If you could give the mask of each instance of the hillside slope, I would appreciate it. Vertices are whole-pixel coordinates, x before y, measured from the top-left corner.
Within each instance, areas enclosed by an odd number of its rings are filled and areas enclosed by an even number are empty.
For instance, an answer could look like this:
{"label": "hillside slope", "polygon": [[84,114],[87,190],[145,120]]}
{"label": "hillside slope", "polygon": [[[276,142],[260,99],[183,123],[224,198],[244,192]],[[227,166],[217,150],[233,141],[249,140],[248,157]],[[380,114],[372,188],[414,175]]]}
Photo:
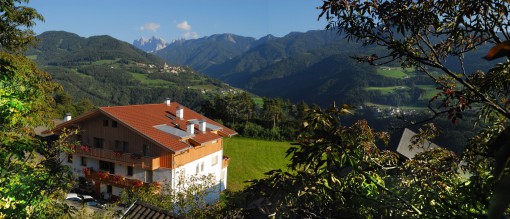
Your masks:
{"label": "hillside slope", "polygon": [[[434,88],[433,82],[410,69],[402,69],[391,66],[374,67],[367,64],[354,62],[352,57],[375,54],[384,55],[388,52],[384,48],[375,46],[367,47],[362,47],[361,43],[349,41],[343,36],[333,31],[321,30],[302,33],[291,33],[282,37],[267,36],[257,40],[248,40],[241,46],[225,39],[227,35],[219,35],[175,43],[164,49],[165,53],[155,53],[169,62],[184,64],[189,66],[232,85],[263,96],[280,97],[294,101],[304,100],[309,103],[315,103],[326,106],[334,101],[345,103],[373,103],[387,105],[397,105],[424,106],[429,98],[437,93]],[[466,65],[464,66],[468,73],[480,70],[487,71],[491,63],[481,59],[490,47],[486,46],[466,55]],[[447,60],[445,64],[454,69],[461,70],[457,60]],[[218,36],[222,36],[221,40],[217,40]]]}
{"label": "hillside slope", "polygon": [[63,85],[64,89],[76,99],[89,98],[97,105],[118,105],[152,103],[160,102],[169,97],[191,107],[197,107],[209,96],[215,93],[228,91],[232,88],[218,80],[209,77],[186,67],[166,65],[165,61],[154,55],[146,53],[129,44],[108,36],[96,36],[84,38],[72,33],[57,31],[50,31],[37,36],[40,40],[39,46],[26,52],[27,56],[37,62],[40,67],[50,73],[55,81]]}

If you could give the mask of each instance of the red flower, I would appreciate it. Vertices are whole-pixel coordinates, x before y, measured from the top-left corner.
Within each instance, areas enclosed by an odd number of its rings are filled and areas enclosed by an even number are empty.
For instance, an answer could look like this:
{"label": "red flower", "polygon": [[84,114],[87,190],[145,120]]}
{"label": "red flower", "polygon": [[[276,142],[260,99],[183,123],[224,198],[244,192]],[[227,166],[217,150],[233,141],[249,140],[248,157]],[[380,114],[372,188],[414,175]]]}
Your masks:
{"label": "red flower", "polygon": [[83,170],[82,170],[85,175],[90,175],[91,173],[91,169],[89,168],[83,168]]}
{"label": "red flower", "polygon": [[103,180],[108,178],[109,177],[109,173],[105,171],[99,171],[101,172],[97,172],[98,177]]}
{"label": "red flower", "polygon": [[118,151],[113,151],[113,156],[118,157],[120,157],[122,154],[122,152]]}
{"label": "red flower", "polygon": [[139,180],[134,180],[133,179],[132,184],[134,187],[139,187],[143,186],[143,182]]}
{"label": "red flower", "polygon": [[161,187],[161,183],[159,182],[153,182],[152,185],[153,186],[158,188]]}
{"label": "red flower", "polygon": [[117,182],[120,181],[124,180],[124,177],[123,177],[119,175],[112,175],[113,180]]}
{"label": "red flower", "polygon": [[90,152],[90,147],[83,145],[80,147],[81,150],[86,152]]}

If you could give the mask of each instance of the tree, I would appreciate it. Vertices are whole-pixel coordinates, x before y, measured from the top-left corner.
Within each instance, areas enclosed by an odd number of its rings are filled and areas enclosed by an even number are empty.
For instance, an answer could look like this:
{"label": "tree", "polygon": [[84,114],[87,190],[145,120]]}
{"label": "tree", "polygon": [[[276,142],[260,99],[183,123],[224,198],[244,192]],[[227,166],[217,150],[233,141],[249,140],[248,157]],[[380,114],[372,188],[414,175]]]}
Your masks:
{"label": "tree", "polygon": [[272,129],[274,129],[278,127],[277,125],[282,119],[283,112],[282,105],[283,100],[276,98],[264,98],[263,113],[263,117],[272,122]]}
{"label": "tree", "polygon": [[[468,54],[488,44],[496,45],[484,58],[491,59],[505,56],[504,47],[510,39],[509,27],[510,21],[508,14],[510,6],[509,1],[489,1],[481,2],[465,0],[457,1],[382,1],[330,0],[323,3],[319,17],[328,20],[326,28],[339,30],[352,40],[360,41],[365,45],[376,45],[386,47],[388,52],[384,54],[375,54],[356,57],[360,61],[379,66],[391,62],[397,62],[403,67],[413,67],[436,82],[442,92],[430,101],[429,108],[437,115],[445,113],[454,124],[462,119],[464,110],[474,105],[480,107],[479,116],[489,127],[484,129],[476,141],[469,145],[464,157],[469,171],[475,175],[484,175],[483,171],[493,171],[496,181],[490,207],[486,202],[490,218],[500,218],[510,202],[510,197],[502,195],[499,191],[510,186],[510,175],[503,173],[510,155],[508,140],[500,141],[508,136],[504,130],[509,130],[510,109],[508,103],[510,93],[508,89],[510,61],[496,65],[487,72],[466,70]],[[480,160],[487,164],[489,152],[495,159],[494,165],[483,165],[484,170],[480,170],[481,166],[473,164],[472,160]],[[498,48],[503,48],[501,54],[495,54]],[[454,62],[459,68],[452,67],[449,62]],[[487,190],[488,195],[493,192]]]}
{"label": "tree", "polygon": [[[373,218],[377,217],[420,218],[499,218],[508,211],[509,197],[506,192],[510,184],[507,163],[510,156],[510,129],[508,124],[510,117],[508,81],[510,62],[496,65],[486,73],[479,70],[467,70],[469,54],[487,44],[495,45],[484,58],[491,59],[508,55],[506,48],[510,39],[508,10],[510,2],[504,1],[483,2],[464,0],[458,1],[387,1],[325,0],[320,8],[319,18],[325,18],[328,22],[327,28],[344,33],[347,38],[361,42],[367,46],[381,46],[387,49],[386,54],[361,54],[355,59],[374,65],[383,65],[395,61],[403,67],[412,67],[437,83],[440,93],[430,100],[429,106],[434,118],[444,113],[452,123],[457,123],[464,118],[465,110],[472,107],[479,109],[477,124],[484,123],[479,134],[470,140],[469,144],[460,157],[445,149],[436,149],[419,154],[412,160],[397,162],[395,155],[376,142],[375,133],[363,122],[357,122],[348,128],[340,123],[340,114],[345,111],[345,107],[335,107],[325,111],[315,108],[311,109],[297,142],[297,146],[288,151],[292,172],[277,170],[269,172],[267,178],[254,181],[247,191],[258,206],[250,213],[275,214],[284,217],[322,217]],[[433,136],[433,124],[422,130],[415,138],[416,143]]]}
{"label": "tree", "polygon": [[64,213],[65,206],[55,201],[67,186],[71,176],[67,170],[61,166],[55,152],[51,152],[56,148],[48,146],[42,141],[35,138],[33,128],[37,126],[51,126],[51,120],[53,99],[51,95],[59,86],[52,82],[48,74],[37,69],[35,64],[20,53],[34,42],[35,37],[30,29],[33,25],[35,20],[43,19],[34,9],[18,5],[29,1],[15,0],[0,0],[0,45],[2,49],[0,53],[0,173],[0,217],[40,217],[54,217]]}
{"label": "tree", "polygon": [[[246,213],[252,217],[273,215],[286,218],[477,218],[484,217],[487,213],[486,207],[490,194],[485,192],[490,190],[492,182],[490,173],[484,170],[488,165],[487,160],[473,161],[481,171],[472,171],[473,175],[468,180],[459,169],[460,158],[450,151],[440,148],[419,154],[412,160],[400,161],[398,154],[385,148],[389,137],[387,133],[373,131],[364,120],[358,121],[350,126],[343,125],[340,120],[350,113],[351,108],[345,105],[340,107],[334,106],[324,111],[315,105],[309,109],[295,146],[286,151],[290,160],[289,171],[275,170],[268,172],[266,179],[254,180],[245,192],[249,203]],[[414,140],[416,144],[412,147],[418,147],[421,140],[434,134],[432,125],[429,129],[422,129]]]}
{"label": "tree", "polygon": [[35,20],[43,20],[43,17],[32,8],[24,6],[19,6],[19,3],[28,3],[28,0],[0,0],[0,47],[11,52],[21,52],[31,45],[34,45],[35,39],[36,39],[33,32],[30,28],[35,25]]}

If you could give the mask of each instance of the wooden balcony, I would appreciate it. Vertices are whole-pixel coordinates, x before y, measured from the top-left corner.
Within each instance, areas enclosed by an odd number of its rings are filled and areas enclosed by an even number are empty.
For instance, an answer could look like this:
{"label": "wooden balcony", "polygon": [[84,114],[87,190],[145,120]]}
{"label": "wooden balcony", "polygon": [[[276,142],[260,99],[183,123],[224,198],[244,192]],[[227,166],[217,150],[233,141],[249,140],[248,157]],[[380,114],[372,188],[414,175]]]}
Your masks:
{"label": "wooden balcony", "polygon": [[83,146],[79,146],[75,148],[75,154],[82,156],[90,157],[96,159],[100,159],[106,161],[117,163],[129,166],[138,167],[142,167],[140,168],[154,170],[159,168],[161,163],[159,157],[152,157],[142,156],[138,154],[126,153],[111,150],[107,149],[97,148]]}
{"label": "wooden balcony", "polygon": [[222,161],[222,168],[224,168],[228,167],[228,164],[230,159],[229,157],[224,155]]}
{"label": "wooden balcony", "polygon": [[97,181],[98,181],[103,184],[107,184],[118,187],[123,188],[140,187],[148,184],[136,179],[131,179],[123,177],[119,175],[114,175],[104,171],[94,171],[89,169],[89,171],[84,171],[85,175],[85,178],[90,179]]}

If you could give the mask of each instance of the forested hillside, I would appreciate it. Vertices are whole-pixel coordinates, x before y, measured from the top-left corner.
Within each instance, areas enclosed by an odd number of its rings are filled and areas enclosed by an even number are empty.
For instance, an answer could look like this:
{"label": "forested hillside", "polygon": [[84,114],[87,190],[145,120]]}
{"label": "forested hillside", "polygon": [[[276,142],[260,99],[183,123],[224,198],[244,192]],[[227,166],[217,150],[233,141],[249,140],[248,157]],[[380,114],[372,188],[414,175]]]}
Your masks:
{"label": "forested hillside", "polygon": [[[365,104],[370,103],[399,106],[404,105],[421,106],[425,105],[425,97],[431,97],[430,81],[418,76],[409,70],[401,70],[404,76],[400,77],[389,74],[379,74],[381,69],[373,66],[361,65],[351,57],[357,55],[368,55],[378,52],[385,51],[380,47],[362,48],[360,43],[349,42],[342,36],[332,31],[310,31],[305,33],[291,33],[283,37],[266,36],[258,40],[225,34],[193,40],[176,42],[155,54],[163,58],[170,63],[185,65],[198,69],[209,75],[222,80],[232,85],[262,96],[277,97],[288,99],[295,103],[302,100],[324,106],[328,105],[335,101],[339,103]],[[203,60],[214,60],[207,63]]]}
{"label": "forested hillside", "polygon": [[[334,31],[310,31],[303,33],[294,32],[282,37],[275,37],[271,35],[256,40],[252,38],[238,36],[230,34],[220,34],[193,40],[183,40],[172,43],[166,48],[155,53],[170,63],[189,66],[199,71],[224,81],[232,85],[262,96],[278,97],[297,102],[303,100],[309,103],[314,103],[325,106],[335,101],[343,103],[391,105],[396,106],[425,106],[430,98],[436,94],[435,87],[428,78],[416,73],[414,69],[403,69],[392,66],[377,66],[361,65],[351,57],[375,54],[383,54],[387,52],[386,48],[376,46],[364,47],[358,42],[350,42],[344,36]],[[487,48],[482,46],[480,50],[472,51],[465,56],[466,61],[464,67],[467,72],[473,72],[479,69],[486,71],[494,62],[483,62],[483,53]],[[452,69],[461,70],[458,60],[450,59],[444,64]]]}
{"label": "forested hillside", "polygon": [[131,45],[108,36],[96,36],[84,38],[72,33],[57,31],[51,31],[39,35],[40,42],[38,46],[27,51],[26,55],[37,63],[41,68],[50,73],[54,80],[62,85],[66,91],[76,100],[88,98],[96,105],[120,105],[150,103],[160,102],[169,97],[191,107],[196,107],[202,104],[205,98],[219,92],[228,91],[232,88],[218,80],[208,77],[189,68],[177,66],[169,66],[159,57],[144,52]]}

